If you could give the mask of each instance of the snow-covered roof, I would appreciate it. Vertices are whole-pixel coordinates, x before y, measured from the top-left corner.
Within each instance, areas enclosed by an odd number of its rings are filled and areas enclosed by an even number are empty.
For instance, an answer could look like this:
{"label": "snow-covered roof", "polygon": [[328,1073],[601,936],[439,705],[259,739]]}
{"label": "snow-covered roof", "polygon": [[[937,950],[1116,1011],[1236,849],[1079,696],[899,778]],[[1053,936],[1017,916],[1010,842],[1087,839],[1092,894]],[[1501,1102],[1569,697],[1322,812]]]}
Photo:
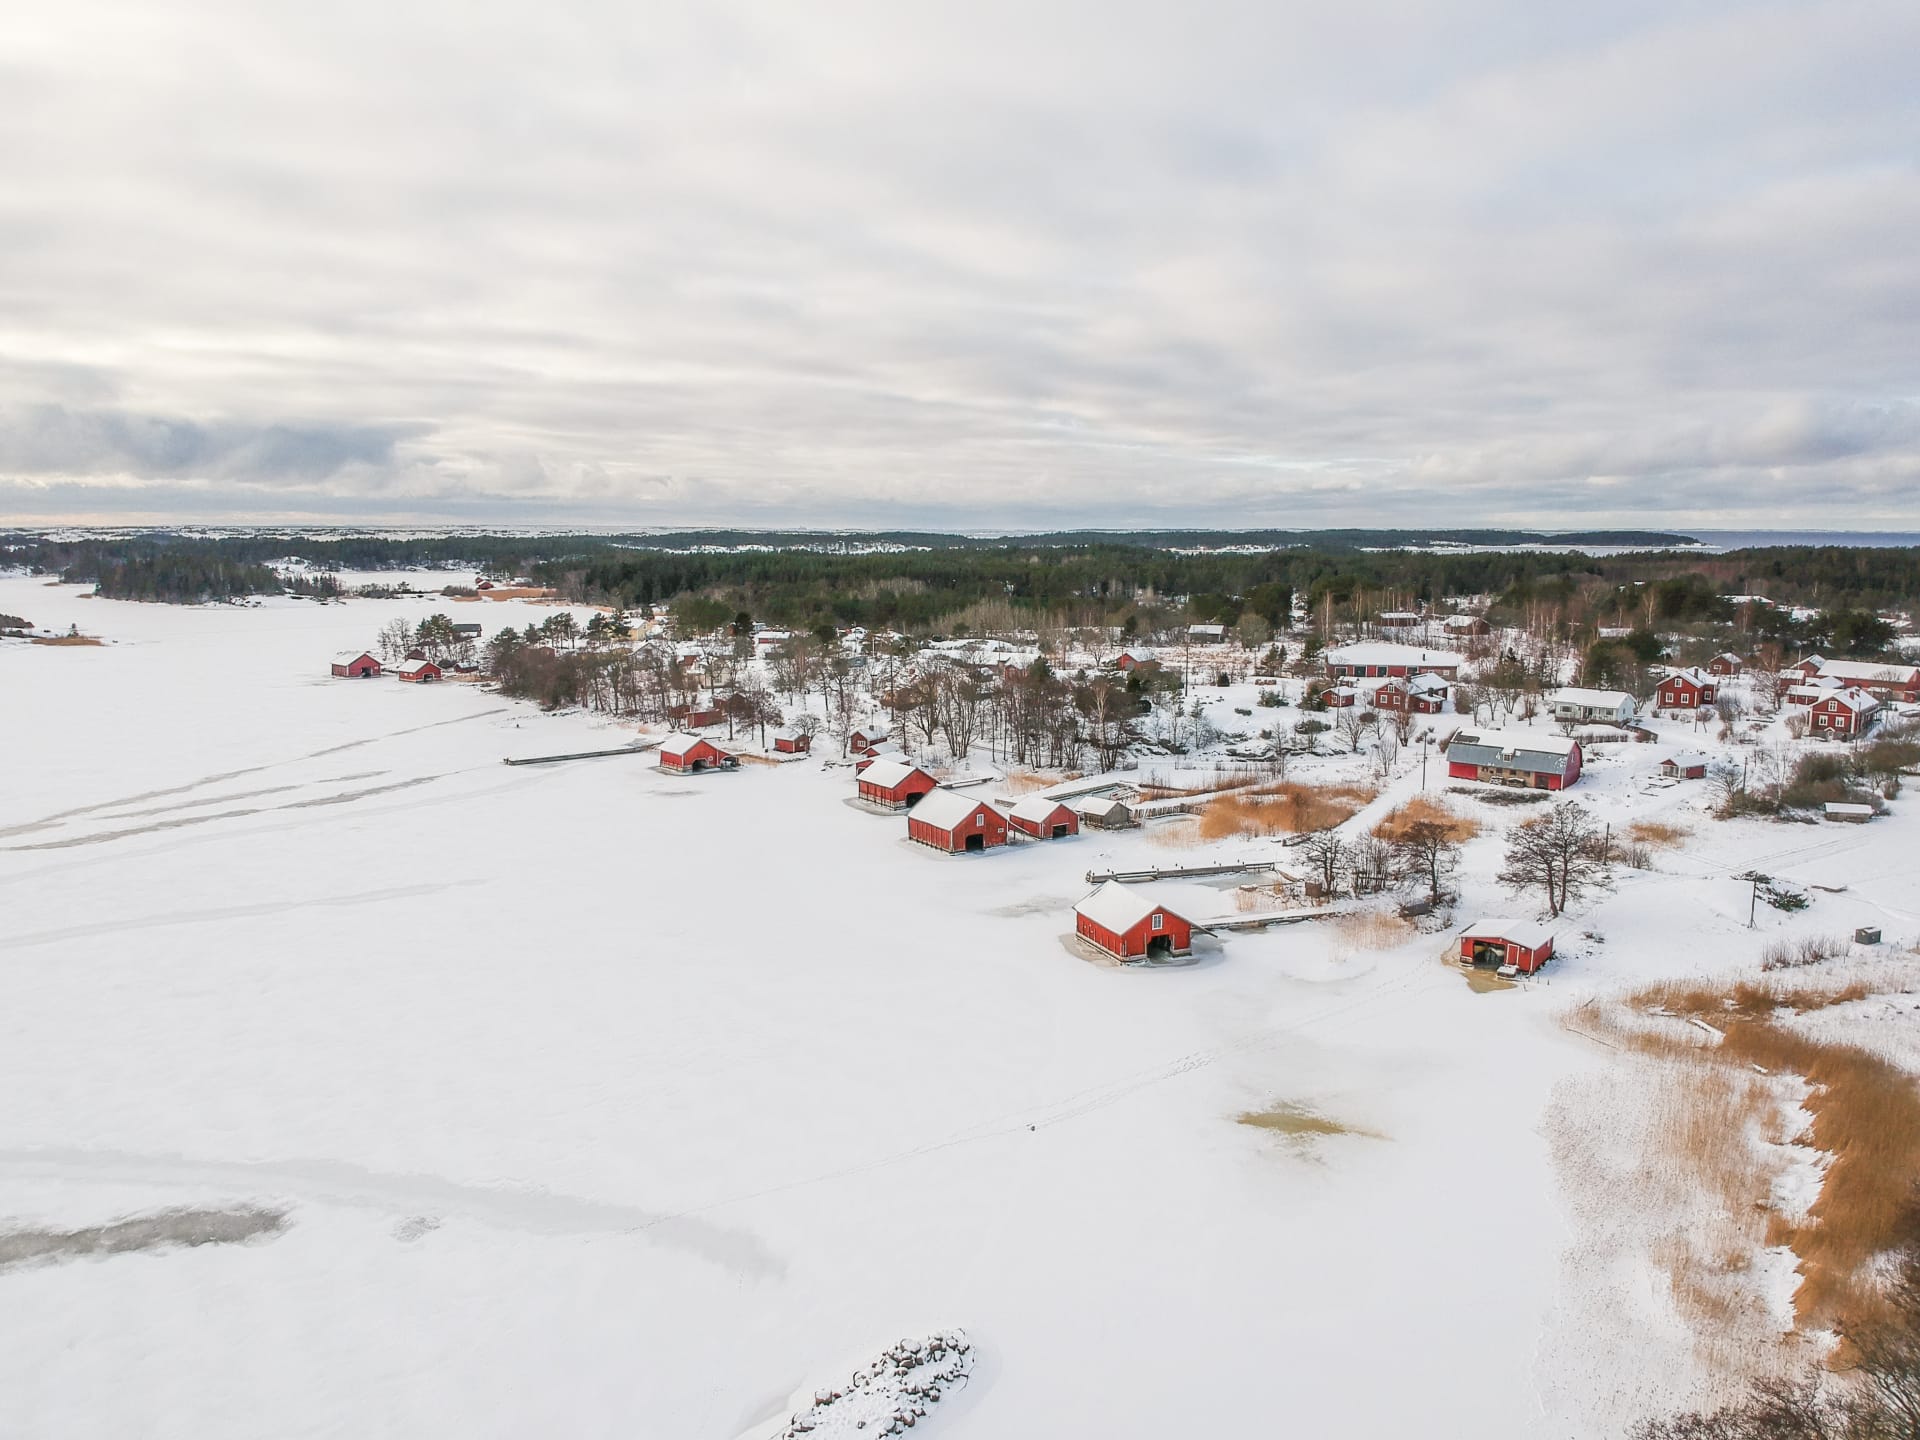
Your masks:
{"label": "snow-covered roof", "polygon": [[1563,687],[1552,692],[1548,697],[1549,704],[1566,704],[1589,708],[1617,710],[1624,704],[1630,708],[1634,698],[1627,692],[1576,687]]}
{"label": "snow-covered roof", "polygon": [[667,755],[678,756],[684,755],[701,743],[713,743],[701,736],[687,733],[676,733],[668,736],[659,747],[660,753]]}
{"label": "snow-covered roof", "polygon": [[936,788],[919,800],[912,810],[912,818],[949,831],[959,825],[981,807],[992,809],[985,801],[950,789]]}
{"label": "snow-covered roof", "polygon": [[1039,793],[1026,795],[1014,805],[1009,812],[1011,818],[1037,823],[1043,822],[1066,803],[1058,799]]}
{"label": "snow-covered roof", "polygon": [[1069,806],[1084,816],[1110,817],[1117,812],[1130,813],[1126,802],[1118,797],[1110,795],[1085,795],[1068,800]]}
{"label": "snow-covered roof", "polygon": [[1905,685],[1910,685],[1920,681],[1920,668],[1913,665],[1839,660],[1820,661],[1820,677],[1845,681]]}
{"label": "snow-covered roof", "polygon": [[1435,665],[1458,668],[1465,658],[1455,652],[1387,642],[1370,642],[1335,647],[1324,651],[1323,659],[1330,664],[1385,666]]}
{"label": "snow-covered roof", "polygon": [[858,777],[861,782],[888,788],[894,787],[920,769],[904,757],[889,757],[874,760]]}
{"label": "snow-covered roof", "polygon": [[866,752],[869,757],[877,761],[889,757],[904,757],[905,753],[902,747],[890,740],[882,739],[868,747]]}
{"label": "snow-covered roof", "polygon": [[1156,658],[1155,652],[1151,648],[1142,646],[1131,646],[1121,651],[1116,660],[1120,658],[1129,658],[1138,664],[1153,662]]}
{"label": "snow-covered roof", "polygon": [[1716,685],[1713,677],[1696,667],[1680,667],[1670,669],[1662,683],[1674,680],[1684,681],[1696,687]]}
{"label": "snow-covered roof", "polygon": [[1502,753],[1533,753],[1565,757],[1571,754],[1579,743],[1574,739],[1542,732],[1505,730],[1458,731],[1449,742],[1449,751],[1455,746],[1475,747]]}
{"label": "snow-covered roof", "polygon": [[1190,637],[1224,637],[1227,629],[1224,625],[1213,623],[1190,624],[1187,632]]}
{"label": "snow-covered roof", "polygon": [[1845,802],[1825,802],[1824,813],[1831,815],[1858,816],[1870,816],[1876,813],[1872,806],[1863,803]]}
{"label": "snow-covered roof", "polygon": [[333,663],[342,664],[350,664],[362,659],[374,659],[377,664],[377,658],[372,655],[370,651],[362,650],[347,650],[336,653],[333,658]]}
{"label": "snow-covered roof", "polygon": [[1859,689],[1850,687],[1840,690],[1823,692],[1816,703],[1839,702],[1847,708],[1856,712],[1864,712],[1879,708],[1880,702],[1877,698]]}
{"label": "snow-covered roof", "polygon": [[1485,623],[1481,616],[1455,614],[1446,616],[1442,622],[1444,628],[1461,630],[1470,629],[1477,624]]}
{"label": "snow-covered roof", "polygon": [[802,732],[790,727],[783,727],[774,731],[772,737],[775,741],[784,740],[798,740],[802,738]]}
{"label": "snow-covered roof", "polygon": [[1130,886],[1116,880],[1109,880],[1075,906],[1076,913],[1084,916],[1107,931],[1123,933],[1159,908],[1175,914],[1163,901],[1156,899],[1143,888]]}
{"label": "snow-covered roof", "polygon": [[1494,918],[1477,921],[1461,930],[1461,938],[1477,938],[1500,939],[1521,945],[1529,949],[1536,949],[1554,940],[1554,929],[1548,925],[1535,921],[1505,918]]}
{"label": "snow-covered roof", "polygon": [[856,726],[853,733],[866,737],[869,741],[875,741],[883,739],[890,735],[891,731],[890,723],[884,720],[875,720]]}
{"label": "snow-covered roof", "polygon": [[439,669],[440,667],[430,660],[422,659],[410,659],[396,667],[396,673],[403,674],[419,673],[427,669]]}

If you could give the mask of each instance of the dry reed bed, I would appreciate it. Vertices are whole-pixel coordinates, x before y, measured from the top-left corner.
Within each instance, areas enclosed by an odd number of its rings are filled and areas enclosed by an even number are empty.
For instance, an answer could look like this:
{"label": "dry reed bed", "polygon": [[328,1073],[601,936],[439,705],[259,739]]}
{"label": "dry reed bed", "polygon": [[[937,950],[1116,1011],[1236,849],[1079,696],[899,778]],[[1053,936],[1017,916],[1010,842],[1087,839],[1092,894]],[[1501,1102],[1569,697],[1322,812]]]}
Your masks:
{"label": "dry reed bed", "polygon": [[1374,827],[1372,833],[1377,838],[1391,842],[1398,840],[1417,824],[1428,823],[1442,826],[1451,842],[1461,843],[1478,835],[1482,828],[1480,821],[1461,813],[1439,800],[1425,795],[1418,795],[1393,810]]}
{"label": "dry reed bed", "polygon": [[1313,786],[1292,782],[1272,782],[1241,788],[1210,802],[1198,817],[1197,838],[1202,841],[1240,837],[1306,833],[1332,827],[1354,816],[1373,796],[1373,790],[1353,785]]}
{"label": "dry reed bed", "polygon": [[[1887,1254],[1920,1243],[1920,1224],[1911,1201],[1920,1176],[1920,1080],[1882,1054],[1794,1029],[1792,1017],[1920,986],[1920,967],[1908,961],[1876,963],[1757,978],[1671,981],[1645,987],[1613,1005],[1589,1004],[1568,1020],[1573,1028],[1650,1059],[1662,1095],[1661,1159],[1682,1165],[1696,1184],[1720,1201],[1716,1223],[1675,1233],[1660,1249],[1677,1295],[1699,1320],[1725,1324],[1753,1297],[1741,1279],[1763,1246],[1788,1245],[1799,1259],[1802,1281],[1792,1301],[1801,1332],[1870,1321],[1882,1310],[1877,1262]],[[1787,1214],[1770,1202],[1772,1186],[1787,1161],[1770,1147],[1796,1142],[1822,1153],[1827,1169],[1817,1197],[1803,1216]],[[1812,1120],[1798,1136],[1794,1101]]]}

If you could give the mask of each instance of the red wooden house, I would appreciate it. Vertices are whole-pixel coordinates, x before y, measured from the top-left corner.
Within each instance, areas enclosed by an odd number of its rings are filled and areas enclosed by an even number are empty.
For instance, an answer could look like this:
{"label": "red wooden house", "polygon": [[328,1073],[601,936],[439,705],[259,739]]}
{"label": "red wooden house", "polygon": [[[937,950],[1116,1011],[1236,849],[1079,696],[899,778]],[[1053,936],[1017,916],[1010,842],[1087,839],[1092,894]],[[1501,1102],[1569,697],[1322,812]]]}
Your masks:
{"label": "red wooden house", "polygon": [[1554,953],[1554,934],[1549,928],[1536,922],[1497,919],[1480,921],[1463,931],[1459,941],[1459,957],[1462,962],[1477,966],[1510,967],[1523,974],[1534,974]]}
{"label": "red wooden house", "polygon": [[667,737],[659,748],[659,768],[682,773],[701,773],[718,769],[735,769],[738,765],[738,759],[703,737],[677,732]]}
{"label": "red wooden house", "polygon": [[803,754],[810,753],[811,735],[797,730],[783,729],[775,732],[772,738],[772,745],[775,752],[783,754]]}
{"label": "red wooden house", "polygon": [[1473,780],[1519,788],[1561,790],[1576,783],[1582,771],[1584,754],[1578,740],[1531,731],[1458,731],[1449,741],[1445,751],[1450,778]]}
{"label": "red wooden house", "polygon": [[382,674],[382,663],[368,652],[357,651],[353,652],[342,652],[335,656],[331,664],[331,673],[334,677],[351,678],[375,678]]}
{"label": "red wooden house", "polygon": [[723,710],[713,706],[698,708],[684,704],[677,704],[669,708],[668,717],[674,723],[690,729],[705,728],[720,724],[725,719]]}
{"label": "red wooden house", "polygon": [[394,672],[400,680],[411,682],[439,681],[443,675],[442,667],[432,661],[421,658],[410,658],[397,667]]}
{"label": "red wooden house", "polygon": [[870,722],[852,731],[849,740],[849,749],[855,753],[865,753],[889,739],[891,733],[890,726],[884,722]]}
{"label": "red wooden house", "polygon": [[1449,694],[1448,683],[1439,676],[1427,674],[1403,679],[1390,680],[1375,688],[1372,704],[1379,710],[1390,713],[1437,714],[1443,710]]}
{"label": "red wooden house", "polygon": [[858,778],[857,787],[859,799],[896,810],[912,807],[937,788],[938,782],[933,776],[904,758],[890,757],[874,761]]}
{"label": "red wooden house", "polygon": [[1157,658],[1152,650],[1144,647],[1130,647],[1119,654],[1112,663],[1113,667],[1123,672],[1130,672],[1139,668],[1157,663]]}
{"label": "red wooden house", "polygon": [[934,789],[915,805],[908,817],[908,834],[910,839],[950,853],[980,851],[1006,844],[1008,839],[1008,818],[988,803],[948,789]]}
{"label": "red wooden house", "polygon": [[1717,683],[1713,677],[1697,669],[1687,668],[1672,672],[1659,682],[1656,693],[1657,705],[1663,709],[1694,709],[1713,704],[1717,696]]}
{"label": "red wooden house", "polygon": [[1863,733],[1873,724],[1881,705],[1880,701],[1860,689],[1848,688],[1832,692],[1812,704],[1808,710],[1810,733],[1817,736],[1837,738],[1852,738]]}
{"label": "red wooden house", "polygon": [[1192,923],[1137,888],[1109,880],[1075,906],[1077,936],[1109,955],[1123,960],[1190,954]]}
{"label": "red wooden house", "polygon": [[1708,672],[1717,677],[1731,677],[1740,675],[1743,671],[1745,662],[1742,657],[1732,652],[1722,652],[1711,659],[1707,666]]}
{"label": "red wooden house", "polygon": [[1664,778],[1685,779],[1704,779],[1707,773],[1708,763],[1705,757],[1691,754],[1676,754],[1668,756],[1662,760],[1659,767],[1660,773]]}
{"label": "red wooden house", "polygon": [[1063,801],[1044,795],[1031,795],[1021,800],[1010,809],[1008,817],[1014,828],[1030,836],[1043,839],[1068,837],[1079,833],[1079,815]]}

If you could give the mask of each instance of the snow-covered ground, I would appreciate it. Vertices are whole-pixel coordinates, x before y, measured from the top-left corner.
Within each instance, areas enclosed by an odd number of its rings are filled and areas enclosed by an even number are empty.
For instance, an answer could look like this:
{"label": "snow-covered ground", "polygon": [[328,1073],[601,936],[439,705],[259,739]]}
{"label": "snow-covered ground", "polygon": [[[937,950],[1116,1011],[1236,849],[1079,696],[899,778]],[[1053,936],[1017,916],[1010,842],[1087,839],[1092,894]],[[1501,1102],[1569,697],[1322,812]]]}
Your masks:
{"label": "snow-covered ground", "polygon": [[[1568,929],[1563,958],[1529,986],[1478,994],[1443,960],[1444,932],[1369,952],[1314,924],[1198,941],[1194,965],[1143,971],[1091,964],[1068,939],[1088,868],[1179,859],[1137,830],[954,859],[907,843],[904,821],[848,806],[848,772],[813,762],[667,777],[645,756],[508,768],[503,757],[591,749],[632,732],[582,714],[548,716],[470,685],[332,681],[328,657],[443,599],[190,608],[126,605],[20,577],[0,579],[0,611],[107,637],[101,648],[0,643],[0,1230],[73,1231],[164,1209],[284,1209],[286,1225],[239,1243],[165,1246],[0,1268],[0,1430],[26,1435],[735,1437],[779,1428],[794,1404],[900,1340],[964,1328],[974,1347],[967,1384],[922,1421],[932,1434],[977,1437],[1469,1434],[1574,1437],[1616,1434],[1619,1345],[1580,1346],[1584,1329],[1643,1321],[1656,1302],[1566,1283],[1589,1221],[1556,1163],[1548,1113],[1557,1085],[1594,1083],[1616,1060],[1558,1022],[1580,996],[1654,976],[1754,963],[1768,926],[1920,933],[1920,824],[1907,804],[1869,827],[1712,826],[1697,813],[1700,786],[1654,787],[1655,746],[1609,748],[1579,791],[1605,819],[1678,818],[1697,833]],[[1799,882],[1850,887],[1750,933],[1740,870],[1759,862]],[[1492,884],[1498,838],[1469,845],[1466,909],[1524,912]],[[1235,1119],[1280,1105],[1304,1107],[1354,1133],[1291,1138]],[[1688,1400],[1680,1362],[1633,1378],[1639,1395]],[[543,619],[551,607],[486,601],[486,630]],[[1419,789],[1416,746],[1376,808]]]}

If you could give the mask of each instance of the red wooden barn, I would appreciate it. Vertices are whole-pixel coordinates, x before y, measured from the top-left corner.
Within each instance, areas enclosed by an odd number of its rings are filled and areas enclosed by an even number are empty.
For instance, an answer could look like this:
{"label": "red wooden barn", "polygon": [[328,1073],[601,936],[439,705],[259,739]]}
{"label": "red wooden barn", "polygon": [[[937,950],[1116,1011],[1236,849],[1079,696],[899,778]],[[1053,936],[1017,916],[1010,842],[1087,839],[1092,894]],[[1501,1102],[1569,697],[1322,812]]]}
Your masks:
{"label": "red wooden barn", "polygon": [[331,666],[331,674],[336,677],[351,678],[375,678],[382,674],[382,663],[368,652],[342,652],[334,657]]}
{"label": "red wooden barn", "polygon": [[918,801],[907,818],[909,839],[951,853],[979,851],[1006,844],[1008,837],[1008,818],[986,802],[947,789],[935,789]]}
{"label": "red wooden barn", "polygon": [[1062,801],[1043,795],[1031,795],[1021,800],[1011,808],[1008,818],[1013,827],[1025,834],[1038,838],[1065,838],[1079,833],[1079,815]]}
{"label": "red wooden barn", "polygon": [[1723,652],[1710,659],[1707,667],[1710,673],[1717,677],[1726,677],[1737,676],[1743,672],[1745,662],[1742,657],[1732,652]]}
{"label": "red wooden barn", "polygon": [[1121,652],[1112,663],[1115,668],[1123,672],[1129,672],[1147,665],[1157,663],[1157,658],[1152,650],[1142,647],[1132,647]]}
{"label": "red wooden barn", "polygon": [[1694,709],[1713,704],[1717,695],[1717,683],[1714,678],[1697,669],[1688,668],[1674,671],[1661,680],[1657,688],[1657,704],[1664,709]]}
{"label": "red wooden barn", "polygon": [[1459,959],[1475,966],[1512,967],[1521,973],[1533,974],[1554,954],[1554,934],[1549,928],[1536,922],[1504,919],[1482,920],[1462,931],[1459,943]]}
{"label": "red wooden barn", "polygon": [[1110,879],[1075,906],[1077,936],[1106,953],[1124,960],[1144,957],[1185,955],[1191,952],[1192,923],[1137,888]]}
{"label": "red wooden barn", "polygon": [[895,810],[909,808],[919,803],[922,798],[937,788],[938,782],[934,777],[904,758],[888,757],[873,762],[858,778],[857,786],[860,799]]}
{"label": "red wooden barn", "polygon": [[1380,711],[1416,714],[1436,714],[1442,712],[1449,693],[1449,685],[1440,677],[1429,673],[1404,679],[1389,680],[1376,688],[1371,702]]}
{"label": "red wooden barn", "polygon": [[733,769],[738,767],[737,759],[703,737],[682,733],[667,736],[659,748],[659,768],[682,773],[701,773],[717,769]]}
{"label": "red wooden barn", "polygon": [[443,672],[441,667],[430,660],[422,659],[409,659],[396,668],[395,673],[400,680],[412,682],[436,681],[442,678]]}
{"label": "red wooden barn", "polygon": [[772,741],[773,748],[776,753],[789,754],[804,754],[810,752],[811,734],[789,729],[783,729],[775,732]]}

